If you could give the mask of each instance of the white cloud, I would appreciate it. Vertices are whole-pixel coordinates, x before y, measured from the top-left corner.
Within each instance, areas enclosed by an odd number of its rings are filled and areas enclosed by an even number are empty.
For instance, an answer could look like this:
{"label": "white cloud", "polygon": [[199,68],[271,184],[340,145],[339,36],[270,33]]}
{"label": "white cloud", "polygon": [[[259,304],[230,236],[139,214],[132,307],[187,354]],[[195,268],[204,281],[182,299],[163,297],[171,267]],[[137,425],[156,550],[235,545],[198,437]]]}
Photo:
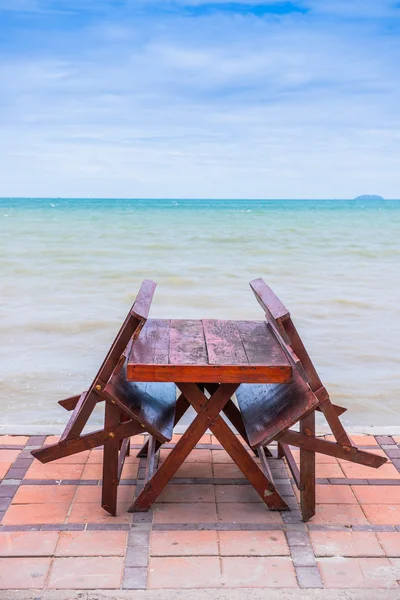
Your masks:
{"label": "white cloud", "polygon": [[[98,17],[38,33],[38,23],[30,29],[17,24],[0,59],[0,173],[0,195],[198,197],[347,197],[370,191],[392,197],[399,196],[400,175],[397,164],[400,136],[400,85],[397,74],[400,52],[396,35],[386,35],[385,23],[351,19],[338,25],[323,15],[293,15],[269,18],[227,13],[191,18],[174,15],[135,15],[122,21],[115,10],[107,19]],[[45,7],[37,1],[30,6]]]}

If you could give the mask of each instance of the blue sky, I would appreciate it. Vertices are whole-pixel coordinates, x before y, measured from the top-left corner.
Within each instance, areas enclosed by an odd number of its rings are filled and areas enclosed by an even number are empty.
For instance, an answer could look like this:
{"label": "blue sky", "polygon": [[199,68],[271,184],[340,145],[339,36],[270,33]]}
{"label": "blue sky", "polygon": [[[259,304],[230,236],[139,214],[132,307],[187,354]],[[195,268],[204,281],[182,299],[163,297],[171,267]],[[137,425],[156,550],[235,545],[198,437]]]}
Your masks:
{"label": "blue sky", "polygon": [[400,198],[400,2],[381,0],[204,1],[200,0],[0,0],[0,196],[287,198],[348,198],[363,193],[375,193],[394,198]]}

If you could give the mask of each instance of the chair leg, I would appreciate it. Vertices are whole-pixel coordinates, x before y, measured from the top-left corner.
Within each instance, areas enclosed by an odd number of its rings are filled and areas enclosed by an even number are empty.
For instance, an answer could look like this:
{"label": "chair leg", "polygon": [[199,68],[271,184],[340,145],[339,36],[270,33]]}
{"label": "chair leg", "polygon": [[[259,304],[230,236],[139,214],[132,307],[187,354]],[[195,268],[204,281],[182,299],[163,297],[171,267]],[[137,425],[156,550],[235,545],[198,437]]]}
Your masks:
{"label": "chair leg", "polygon": [[[302,520],[305,522],[315,515],[315,506],[316,502],[315,493],[315,453],[300,447],[300,504],[302,516]],[[315,437],[315,412],[314,410],[300,420],[300,433],[309,437]]]}
{"label": "chair leg", "polygon": [[[119,478],[119,438],[112,437],[104,445],[103,469],[102,486],[102,507],[109,513],[114,516],[116,515],[117,503],[117,493]],[[105,412],[105,429],[119,424],[121,416],[120,408],[106,401]]]}

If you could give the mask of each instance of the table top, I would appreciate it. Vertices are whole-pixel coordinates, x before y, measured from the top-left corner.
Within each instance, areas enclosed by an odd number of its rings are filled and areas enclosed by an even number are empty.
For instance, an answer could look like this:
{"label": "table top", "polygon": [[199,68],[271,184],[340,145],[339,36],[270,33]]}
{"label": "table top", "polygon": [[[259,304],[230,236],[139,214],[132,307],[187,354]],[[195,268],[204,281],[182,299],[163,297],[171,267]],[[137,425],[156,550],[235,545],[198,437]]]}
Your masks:
{"label": "table top", "polygon": [[265,321],[181,320],[149,319],[138,337],[132,345],[127,364],[127,379],[133,381],[195,382],[200,383],[284,383],[291,380],[292,368],[283,350],[268,328]]}

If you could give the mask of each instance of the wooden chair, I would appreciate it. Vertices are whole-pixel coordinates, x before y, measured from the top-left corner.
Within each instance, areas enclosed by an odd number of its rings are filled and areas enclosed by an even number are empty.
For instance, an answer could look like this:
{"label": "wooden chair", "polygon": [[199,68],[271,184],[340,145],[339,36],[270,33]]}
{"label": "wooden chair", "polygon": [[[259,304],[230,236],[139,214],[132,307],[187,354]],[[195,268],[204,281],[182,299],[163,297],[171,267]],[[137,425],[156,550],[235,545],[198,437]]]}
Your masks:
{"label": "wooden chair", "polygon": [[[300,504],[303,520],[307,522],[315,513],[315,453],[317,452],[375,468],[380,467],[388,459],[357,449],[347,434],[339,418],[346,409],[332,404],[327,391],[323,385],[292,321],[288,310],[262,279],[255,279],[250,285],[259,303],[265,312],[268,327],[279,343],[292,364],[293,376],[291,383],[274,385],[242,384],[236,393],[249,443],[253,449],[261,449],[274,440],[278,441],[278,457],[285,457],[300,494]],[[315,410],[323,412],[337,443],[315,437]],[[300,447],[300,469],[296,463],[289,445]],[[300,427],[299,432],[289,429],[297,422]]]}
{"label": "wooden chair", "polygon": [[[104,446],[102,489],[102,507],[112,515],[116,515],[117,497],[117,490],[125,458],[129,454],[130,444],[130,436],[140,433],[148,432],[150,441],[147,462],[146,476],[151,477],[155,466],[155,441],[163,443],[171,440],[175,416],[176,396],[176,386],[172,383],[136,383],[127,381],[125,363],[131,346],[135,341],[147,319],[156,284],[146,279],[142,284],[136,299],[97,374],[87,391],[59,402],[61,406],[72,413],[67,425],[58,443],[32,451],[32,455],[43,463],[51,461],[99,446]],[[101,401],[105,401],[104,428],[85,434],[81,434],[95,406]]]}

